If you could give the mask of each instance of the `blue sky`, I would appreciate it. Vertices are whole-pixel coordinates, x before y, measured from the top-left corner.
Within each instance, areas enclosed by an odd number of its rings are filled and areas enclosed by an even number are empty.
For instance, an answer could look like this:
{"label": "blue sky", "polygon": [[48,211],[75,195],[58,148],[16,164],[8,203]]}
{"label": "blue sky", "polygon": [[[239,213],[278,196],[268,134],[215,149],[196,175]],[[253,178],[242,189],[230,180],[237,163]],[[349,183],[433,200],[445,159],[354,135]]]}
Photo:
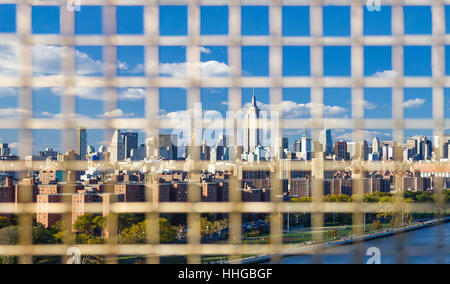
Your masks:
{"label": "blue sky", "polygon": [[[103,113],[102,89],[80,89],[76,99],[76,111],[79,116],[93,118],[110,117],[145,118],[145,89],[126,87],[118,90],[119,95],[118,108],[115,113]],[[389,76],[392,69],[392,46],[364,46],[364,76]],[[144,46],[119,46],[117,50],[117,75],[122,77],[133,76],[145,76]],[[310,46],[283,46],[283,76],[311,76]],[[364,89],[365,109],[365,118],[392,118],[392,89],[379,87]],[[351,76],[351,46],[324,46],[324,76]],[[269,46],[242,46],[242,71],[244,76],[269,76]],[[160,6],[160,34],[166,36],[182,36],[187,34],[187,6]],[[285,6],[282,11],[283,36],[310,36],[309,7]],[[350,6],[325,6],[323,12],[324,36],[350,36]],[[229,71],[227,46],[203,46],[201,52],[201,71],[206,76],[227,76]],[[405,89],[405,118],[432,118],[432,101],[431,88]],[[160,46],[159,50],[160,76],[184,76],[186,68],[186,46]],[[241,35],[254,36],[269,34],[269,15],[267,6],[243,6]],[[431,76],[431,46],[405,46],[405,76]],[[103,52],[101,46],[76,46],[76,68],[79,75],[97,77],[102,75]],[[206,35],[228,35],[228,8],[224,6],[201,6],[201,34]],[[57,118],[60,113],[60,90],[48,88],[33,89],[33,115],[38,118]],[[32,33],[37,34],[60,34],[59,7],[45,6],[33,6],[32,11]],[[351,116],[351,89],[341,88],[328,88],[323,91],[327,117],[346,118]],[[60,74],[60,47],[38,46],[34,48],[33,71],[35,76]],[[431,33],[431,8],[427,6],[409,6],[404,8],[405,34],[418,35]],[[75,33],[81,35],[102,35],[102,6],[82,6],[80,12],[75,13]],[[136,6],[120,6],[117,10],[117,33],[126,35],[143,34],[143,8]],[[309,118],[310,90],[298,88],[283,89],[283,97],[287,110],[285,117]],[[381,12],[364,12],[364,34],[368,36],[391,35],[391,7],[383,6]],[[160,90],[160,107],[162,116],[186,109],[186,89],[165,88]],[[200,91],[204,110],[216,110],[223,114],[227,111],[228,92],[227,88],[205,88]],[[16,32],[15,5],[0,5],[0,35]],[[6,114],[18,114],[17,90],[0,87],[0,110]],[[13,65],[17,62],[8,47],[0,46],[0,74],[14,74]],[[59,141],[60,132],[42,130],[34,135],[36,150]],[[102,130],[90,130],[88,143],[97,146],[105,141]],[[17,131],[0,130],[1,140],[11,143],[18,142]],[[258,99],[262,106],[270,103],[269,89],[256,89]],[[251,101],[252,88],[243,88],[242,93],[243,106]],[[445,116],[450,119],[450,90],[445,91]],[[450,47],[447,48],[446,73],[450,76]],[[304,131],[300,130],[289,136],[291,142]],[[450,33],[450,15],[446,19],[447,33]],[[140,143],[144,142],[144,133],[140,134]],[[446,13],[450,14],[450,8],[446,6]],[[61,150],[58,145],[52,145],[57,149]]]}

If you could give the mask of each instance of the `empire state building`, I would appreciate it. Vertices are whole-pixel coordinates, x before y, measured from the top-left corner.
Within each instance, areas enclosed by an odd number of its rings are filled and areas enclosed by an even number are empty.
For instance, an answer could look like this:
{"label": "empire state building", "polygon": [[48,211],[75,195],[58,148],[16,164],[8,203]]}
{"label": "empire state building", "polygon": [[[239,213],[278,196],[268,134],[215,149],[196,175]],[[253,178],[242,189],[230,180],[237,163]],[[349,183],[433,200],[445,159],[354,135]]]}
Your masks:
{"label": "empire state building", "polygon": [[261,133],[259,125],[260,114],[260,110],[256,103],[256,98],[253,90],[252,104],[251,105],[245,114],[244,127],[244,152],[250,153],[254,151],[257,146],[261,145]]}

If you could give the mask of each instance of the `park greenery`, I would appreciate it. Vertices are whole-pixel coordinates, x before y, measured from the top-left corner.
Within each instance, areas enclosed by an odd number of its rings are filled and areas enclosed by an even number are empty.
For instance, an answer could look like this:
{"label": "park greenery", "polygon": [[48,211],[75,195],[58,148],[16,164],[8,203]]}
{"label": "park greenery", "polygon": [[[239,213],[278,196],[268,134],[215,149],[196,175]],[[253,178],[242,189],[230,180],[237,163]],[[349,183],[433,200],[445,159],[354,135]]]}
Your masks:
{"label": "park greenery", "polygon": [[[170,216],[161,216],[155,220],[146,219],[144,214],[122,214],[106,216],[91,214],[86,214],[79,217],[72,227],[73,231],[71,242],[77,244],[102,244],[107,241],[114,241],[111,237],[108,227],[109,218],[113,218],[117,223],[117,243],[122,244],[142,244],[148,242],[146,233],[148,228],[154,228],[155,222],[159,222],[159,243],[181,243],[186,242],[188,232],[184,223],[176,222],[172,225]],[[377,192],[364,195],[361,201],[369,203],[376,203],[383,205],[379,212],[367,214],[366,226],[365,230],[376,231],[388,226],[395,226],[407,223],[412,223],[416,219],[433,217],[417,214],[411,214],[406,210],[399,211],[393,208],[399,194]],[[200,230],[202,242],[214,242],[226,240],[228,236],[227,229],[229,225],[228,218],[217,218],[212,214],[201,215],[201,219],[193,227]],[[32,244],[57,244],[64,243],[68,236],[65,225],[60,221],[48,228],[37,222],[34,216],[32,230]],[[324,239],[335,239],[351,233],[352,222],[352,213],[325,213],[323,225],[332,227],[341,226],[345,229],[329,229],[324,231]],[[428,192],[406,191],[400,196],[405,203],[450,203],[450,190],[445,190],[438,194]],[[19,243],[18,216],[0,217],[0,245],[14,245]],[[243,230],[244,242],[251,242],[260,239],[265,242],[270,241],[270,217],[269,216],[257,227],[253,227],[249,230]],[[311,224],[311,214],[305,213],[290,213],[291,218],[284,220],[285,224],[289,223],[293,226],[308,228]],[[323,202],[354,202],[354,197],[346,195],[328,195],[323,197]],[[61,257],[54,256],[34,256],[33,263],[61,263]],[[310,232],[305,231],[301,233],[286,233],[286,239],[296,241],[307,241],[310,237]],[[105,258],[96,256],[83,256],[83,263],[103,263]],[[18,258],[13,256],[0,256],[0,263],[18,263]],[[308,197],[291,198],[290,202],[312,202],[312,198]]]}
{"label": "park greenery", "polygon": [[[429,191],[403,191],[403,197],[405,202],[414,203],[428,203],[433,202],[450,203],[450,189],[446,189],[439,194]],[[373,193],[365,194],[362,201],[369,203],[380,203],[393,202],[396,195],[392,193],[380,192],[375,192]],[[323,202],[351,202],[355,201],[354,196],[344,195],[327,195],[323,197]],[[292,202],[312,202],[314,198],[310,197],[295,197],[289,200]]]}
{"label": "park greenery", "polygon": [[[90,214],[86,214],[79,217],[73,225],[72,243],[79,244],[102,244],[106,242],[106,239],[110,239],[110,232],[108,232],[108,222],[112,215],[104,217],[100,215]],[[119,214],[117,217],[118,226],[117,241],[120,244],[141,244],[146,242],[146,231],[156,224],[151,220],[145,219],[145,215],[139,214]],[[32,237],[33,244],[60,244],[67,240],[68,233],[62,229],[66,226],[60,221],[50,227],[46,228],[34,218],[32,227],[33,239]],[[186,230],[184,224],[172,225],[168,218],[158,218],[159,226],[159,238],[161,243],[166,243],[183,242],[186,238]],[[207,217],[202,217],[199,223],[202,240],[212,241],[214,234],[218,240],[225,236],[224,231],[228,226],[228,219],[219,219],[215,220]],[[19,243],[19,233],[18,220],[17,216],[8,217],[0,216],[0,245],[15,245]],[[43,257],[33,257],[33,263],[61,263],[61,258],[56,256],[54,257],[43,256]],[[82,256],[82,263],[102,263],[105,261],[103,257],[95,256]],[[0,264],[12,263],[18,263],[18,258],[14,256],[0,256]]]}

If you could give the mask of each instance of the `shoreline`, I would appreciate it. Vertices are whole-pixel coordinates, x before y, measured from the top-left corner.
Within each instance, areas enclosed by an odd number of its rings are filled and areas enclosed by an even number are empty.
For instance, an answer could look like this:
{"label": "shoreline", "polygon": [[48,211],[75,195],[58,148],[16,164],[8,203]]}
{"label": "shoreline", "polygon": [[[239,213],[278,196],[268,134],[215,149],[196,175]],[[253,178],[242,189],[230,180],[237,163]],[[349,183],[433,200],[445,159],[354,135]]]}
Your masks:
{"label": "shoreline", "polygon": [[394,229],[384,230],[380,232],[372,233],[367,233],[363,235],[351,237],[347,239],[343,239],[312,245],[299,247],[297,246],[287,249],[286,253],[281,253],[259,256],[236,260],[229,262],[231,264],[235,263],[244,264],[263,264],[271,261],[272,257],[279,257],[283,258],[292,257],[301,254],[314,254],[315,251],[326,248],[350,245],[357,242],[363,242],[393,236],[399,234],[405,233],[450,222],[450,215],[442,218],[427,221],[416,224]]}

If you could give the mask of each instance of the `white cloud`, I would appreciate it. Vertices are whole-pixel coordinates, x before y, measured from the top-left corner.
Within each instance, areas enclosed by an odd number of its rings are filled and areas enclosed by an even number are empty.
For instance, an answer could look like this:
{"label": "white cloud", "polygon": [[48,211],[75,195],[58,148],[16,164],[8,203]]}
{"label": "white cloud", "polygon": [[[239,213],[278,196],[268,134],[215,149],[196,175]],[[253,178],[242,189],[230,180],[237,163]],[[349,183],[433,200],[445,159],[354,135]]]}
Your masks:
{"label": "white cloud", "polygon": [[200,52],[202,53],[209,54],[213,51],[211,49],[204,47],[200,47]]}
{"label": "white cloud", "polygon": [[120,91],[119,92],[119,99],[124,100],[140,100],[145,98],[146,94],[145,89],[141,88],[127,88],[129,89],[124,89]]}
{"label": "white cloud", "polygon": [[70,119],[79,120],[84,119],[88,119],[88,117],[84,115],[78,114],[70,114],[56,113],[52,113],[45,111],[40,114],[43,118],[55,120]]}
{"label": "white cloud", "polygon": [[364,105],[365,109],[372,110],[377,108],[377,105],[373,103],[368,101],[364,101]]}
{"label": "white cloud", "polygon": [[118,61],[117,64],[117,66],[118,70],[119,70],[126,73],[134,75],[135,74],[140,74],[145,72],[145,65],[140,63],[135,66],[136,67],[130,68],[127,63],[122,61]]}
{"label": "white cloud", "polygon": [[102,61],[92,59],[88,54],[75,50],[76,61],[77,65],[77,74],[80,75],[84,75],[101,74],[103,71]]}
{"label": "white cloud", "polygon": [[18,148],[19,147],[19,143],[17,142],[11,142],[13,143],[8,143],[8,147],[11,148]]}
{"label": "white cloud", "polygon": [[426,101],[426,100],[418,98],[414,98],[416,99],[411,99],[404,102],[403,104],[404,108],[417,108],[423,105]]}
{"label": "white cloud", "polygon": [[[293,101],[281,101],[281,107],[283,112],[283,116],[287,118],[297,118],[306,116],[310,114],[315,109],[314,105],[320,107],[321,105],[310,103],[303,104],[301,103],[297,103]],[[327,117],[333,117],[343,115],[349,111],[345,108],[340,106],[325,105],[323,107],[324,115]],[[259,108],[263,111],[270,112],[270,105],[258,102],[257,104]],[[246,103],[243,108],[243,111],[247,110],[250,107],[251,103]]]}
{"label": "white cloud", "polygon": [[[90,88],[86,87],[88,88],[75,88],[73,92],[74,94],[80,98],[85,99],[99,100],[103,100],[103,93],[102,88]],[[62,95],[62,90],[64,89],[57,87],[52,87],[51,90],[53,94],[60,96]]]}
{"label": "white cloud", "polygon": [[0,75],[3,76],[14,76],[18,75],[18,64],[19,64],[17,56],[18,44],[12,43],[11,44],[5,45],[0,46]]}
{"label": "white cloud", "polygon": [[[61,57],[66,47],[47,45],[32,45],[32,54],[33,58],[32,67],[33,74],[36,76],[57,75],[61,74]],[[19,46],[18,42],[13,42],[0,46],[0,76],[16,76],[20,73],[18,56]],[[99,60],[95,60],[86,53],[75,49],[76,74],[82,76],[97,74],[101,74],[103,71],[103,63]],[[130,70],[126,63],[122,62],[118,62],[118,69],[132,73],[138,73],[143,71],[143,64],[139,64],[134,68]]]}
{"label": "white cloud", "polygon": [[310,103],[306,104],[299,104],[295,102],[291,101],[283,101],[281,104],[283,113],[286,118],[295,118],[303,116],[309,115],[310,111],[311,105]]}
{"label": "white cloud", "polygon": [[[230,73],[231,68],[225,63],[212,60],[212,61],[203,62],[197,63],[190,63],[194,65],[194,67],[200,68],[201,76],[205,77],[226,76]],[[160,73],[164,75],[168,75],[174,77],[186,77],[187,73],[187,63],[162,63],[159,67]]]}
{"label": "white cloud", "polygon": [[189,112],[186,110],[176,111],[167,113],[165,110],[161,110],[160,116],[160,119],[175,120],[183,120],[190,117]]}
{"label": "white cloud", "polygon": [[349,111],[347,109],[340,106],[329,106],[325,105],[324,108],[324,113],[325,117],[333,117],[345,114]]}
{"label": "white cloud", "polygon": [[[125,100],[132,101],[144,99],[146,95],[146,92],[144,88],[127,88],[123,89],[118,89],[118,100]],[[75,88],[74,93],[78,97],[83,99],[100,100],[108,100],[108,98],[104,98],[102,88]],[[51,89],[52,93],[61,97],[62,93],[62,88],[55,87]],[[1,88],[0,90],[0,97],[1,95]]]}
{"label": "white cloud", "polygon": [[160,73],[164,75],[168,75],[174,77],[185,77],[186,75],[186,64],[184,63],[161,63],[159,67]]}
{"label": "white cloud", "polygon": [[18,89],[14,88],[0,88],[0,97],[6,97],[17,96],[18,94]]}
{"label": "white cloud", "polygon": [[[33,61],[33,72],[36,76],[55,75],[59,75],[61,72],[61,57],[66,47],[53,46],[49,45],[35,45],[32,47]],[[97,60],[92,59],[89,55],[85,53],[75,49],[76,74],[81,76],[97,74],[102,72],[102,62]]]}
{"label": "white cloud", "polygon": [[[364,140],[370,142],[376,137],[380,138],[382,141],[387,139],[391,139],[392,137],[391,133],[387,132],[378,131],[372,130],[364,130],[363,133]],[[348,142],[353,141],[352,131],[351,130],[341,129],[335,129],[333,135],[333,139],[338,140],[344,140]]]}
{"label": "white cloud", "polygon": [[377,72],[373,74],[374,77],[383,78],[393,78],[397,77],[398,73],[395,71],[391,70],[387,70],[385,71]]}
{"label": "white cloud", "polygon": [[16,108],[0,108],[0,117],[5,118],[17,118],[22,115],[30,114],[30,111],[24,109]]}
{"label": "white cloud", "polygon": [[134,113],[125,113],[120,109],[116,109],[109,112],[105,112],[103,115],[103,117],[108,118],[116,118],[127,117],[131,117],[135,115]]}
{"label": "white cloud", "polygon": [[206,61],[208,62],[204,62],[200,63],[200,65],[201,75],[206,77],[219,76],[228,76],[230,72],[230,67],[226,64],[221,62],[215,61]]}

